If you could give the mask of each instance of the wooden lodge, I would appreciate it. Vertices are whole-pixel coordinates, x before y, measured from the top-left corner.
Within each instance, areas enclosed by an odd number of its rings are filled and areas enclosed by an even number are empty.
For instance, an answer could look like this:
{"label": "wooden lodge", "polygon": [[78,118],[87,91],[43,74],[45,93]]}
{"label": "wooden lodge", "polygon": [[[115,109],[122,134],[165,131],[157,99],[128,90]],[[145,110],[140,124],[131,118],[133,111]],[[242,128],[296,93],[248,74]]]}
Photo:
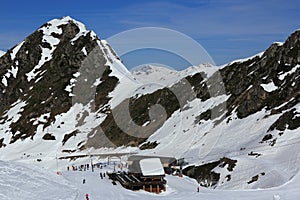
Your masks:
{"label": "wooden lodge", "polygon": [[160,158],[150,157],[135,157],[133,158],[129,157],[128,162],[128,172],[120,172],[108,173],[108,175],[113,181],[117,181],[125,188],[133,190],[140,190],[142,189],[149,192],[159,193],[166,190],[166,186],[165,173],[163,165]]}
{"label": "wooden lodge", "polygon": [[166,181],[163,176],[147,176],[149,177],[144,176],[140,176],[133,174],[125,172],[116,172],[114,173],[108,173],[108,176],[114,181],[118,181],[124,188],[132,190],[142,190],[140,189],[150,192],[159,193],[164,190],[165,190]]}

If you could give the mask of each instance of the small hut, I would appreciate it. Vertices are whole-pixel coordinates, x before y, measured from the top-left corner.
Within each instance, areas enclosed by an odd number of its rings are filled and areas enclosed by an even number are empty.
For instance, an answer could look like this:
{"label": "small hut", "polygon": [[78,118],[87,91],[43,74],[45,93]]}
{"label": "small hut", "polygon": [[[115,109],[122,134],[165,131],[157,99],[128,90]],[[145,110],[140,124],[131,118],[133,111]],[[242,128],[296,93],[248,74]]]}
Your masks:
{"label": "small hut", "polygon": [[165,175],[165,172],[162,164],[160,159],[158,158],[154,158],[146,157],[148,158],[139,159],[135,159],[133,163],[134,163],[134,168],[131,168],[128,173],[126,172],[119,172],[108,174],[111,179],[115,181],[117,181],[124,187],[128,189],[134,190],[138,190],[142,189],[146,191],[151,192],[159,193],[164,190],[166,190],[166,180],[164,179]]}

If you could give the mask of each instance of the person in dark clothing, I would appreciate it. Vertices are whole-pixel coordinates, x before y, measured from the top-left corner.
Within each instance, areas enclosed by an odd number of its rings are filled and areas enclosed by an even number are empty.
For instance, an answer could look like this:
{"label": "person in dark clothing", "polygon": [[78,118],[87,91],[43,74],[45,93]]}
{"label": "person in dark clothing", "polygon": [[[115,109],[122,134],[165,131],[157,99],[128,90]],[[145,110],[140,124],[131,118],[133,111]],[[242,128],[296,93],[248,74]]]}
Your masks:
{"label": "person in dark clothing", "polygon": [[83,180],[83,184],[85,184],[86,180],[84,178]]}
{"label": "person in dark clothing", "polygon": [[103,176],[101,172],[100,173],[100,178],[103,179]]}

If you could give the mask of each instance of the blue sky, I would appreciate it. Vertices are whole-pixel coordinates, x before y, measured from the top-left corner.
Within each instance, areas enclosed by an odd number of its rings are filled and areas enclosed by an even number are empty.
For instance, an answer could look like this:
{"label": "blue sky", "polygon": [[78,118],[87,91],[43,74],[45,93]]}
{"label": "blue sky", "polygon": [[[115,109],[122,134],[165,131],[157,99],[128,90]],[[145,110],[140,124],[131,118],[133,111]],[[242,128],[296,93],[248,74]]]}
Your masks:
{"label": "blue sky", "polygon": [[[114,0],[104,1],[100,0],[70,1],[58,1],[54,0],[50,1],[19,1],[15,0],[12,4],[10,1],[2,1],[0,11],[0,49],[7,50],[22,40],[27,36],[46,22],[54,18],[59,18],[63,16],[70,16],[79,21],[83,22],[90,29],[94,30],[100,38],[104,39],[126,30],[134,28],[145,27],[162,27],[172,29],[183,33],[189,36],[201,44],[214,60],[216,64],[220,65],[236,59],[250,56],[265,50],[273,41],[284,41],[291,33],[300,28],[300,1],[294,0],[244,0],[165,0],[156,1],[140,0]],[[123,59],[128,66],[138,65],[137,59],[142,64],[147,61],[148,54],[156,55],[158,58],[157,52],[150,52],[137,52],[130,55],[125,55]],[[181,61],[169,58],[167,54],[167,60],[172,60],[175,68],[180,69],[184,67]],[[175,66],[174,62],[178,62],[178,66]]]}

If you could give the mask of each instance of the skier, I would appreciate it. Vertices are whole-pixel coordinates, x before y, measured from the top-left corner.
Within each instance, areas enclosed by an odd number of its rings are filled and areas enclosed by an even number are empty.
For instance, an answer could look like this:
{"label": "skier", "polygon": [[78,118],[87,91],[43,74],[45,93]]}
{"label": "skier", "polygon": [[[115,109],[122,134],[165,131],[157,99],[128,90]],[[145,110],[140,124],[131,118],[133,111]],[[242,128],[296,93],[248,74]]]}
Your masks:
{"label": "skier", "polygon": [[83,184],[85,184],[86,180],[84,178],[83,180]]}
{"label": "skier", "polygon": [[100,173],[100,178],[103,179],[103,176],[101,172]]}
{"label": "skier", "polygon": [[89,200],[89,197],[87,193],[86,196],[86,200]]}
{"label": "skier", "polygon": [[279,195],[275,194],[274,196],[273,194],[273,200],[280,200],[281,199]]}

